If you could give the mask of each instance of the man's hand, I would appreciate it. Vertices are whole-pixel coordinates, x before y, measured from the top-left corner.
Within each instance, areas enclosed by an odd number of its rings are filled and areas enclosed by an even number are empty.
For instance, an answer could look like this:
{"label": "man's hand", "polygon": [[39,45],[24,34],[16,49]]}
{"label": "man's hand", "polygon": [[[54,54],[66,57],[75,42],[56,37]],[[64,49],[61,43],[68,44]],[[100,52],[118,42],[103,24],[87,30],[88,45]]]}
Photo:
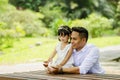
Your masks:
{"label": "man's hand", "polygon": [[56,65],[55,68],[61,68],[63,66],[59,64],[60,65]]}
{"label": "man's hand", "polygon": [[48,69],[47,72],[51,74],[58,74],[59,72],[59,68],[57,67],[51,66],[46,69]]}

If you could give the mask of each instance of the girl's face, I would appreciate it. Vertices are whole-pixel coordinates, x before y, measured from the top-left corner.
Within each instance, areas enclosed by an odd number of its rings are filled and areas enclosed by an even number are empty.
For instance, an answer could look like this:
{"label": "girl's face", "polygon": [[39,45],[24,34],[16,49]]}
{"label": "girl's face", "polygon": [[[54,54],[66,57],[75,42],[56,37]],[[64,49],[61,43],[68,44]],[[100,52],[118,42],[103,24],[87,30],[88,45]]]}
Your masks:
{"label": "girl's face", "polygon": [[59,35],[59,37],[60,41],[65,43],[68,42],[69,36],[67,35]]}

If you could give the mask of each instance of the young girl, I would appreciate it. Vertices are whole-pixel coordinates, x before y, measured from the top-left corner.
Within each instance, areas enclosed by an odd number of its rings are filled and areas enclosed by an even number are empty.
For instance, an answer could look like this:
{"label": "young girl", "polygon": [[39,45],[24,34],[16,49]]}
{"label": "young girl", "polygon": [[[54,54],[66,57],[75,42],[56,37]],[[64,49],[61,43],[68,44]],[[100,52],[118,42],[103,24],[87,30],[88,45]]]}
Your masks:
{"label": "young girl", "polygon": [[[71,29],[67,26],[61,26],[58,30],[58,38],[60,42],[57,44],[53,52],[50,57],[49,57],[47,61],[46,62],[45,60],[43,65],[46,67],[50,66],[59,67],[72,67],[73,65],[73,60],[71,54],[72,56],[72,52],[73,50],[70,43],[69,42],[71,33]],[[55,62],[52,61],[56,54],[57,54],[57,58]]]}

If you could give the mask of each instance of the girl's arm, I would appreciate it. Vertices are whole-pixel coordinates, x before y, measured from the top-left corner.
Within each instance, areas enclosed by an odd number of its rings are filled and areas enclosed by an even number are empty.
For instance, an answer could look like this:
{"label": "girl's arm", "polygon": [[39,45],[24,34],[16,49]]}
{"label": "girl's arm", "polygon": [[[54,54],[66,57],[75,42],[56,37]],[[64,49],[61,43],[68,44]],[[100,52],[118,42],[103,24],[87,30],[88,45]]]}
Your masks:
{"label": "girl's arm", "polygon": [[67,54],[61,63],[58,65],[56,66],[60,67],[66,64],[67,60],[68,61],[72,54],[73,50],[72,46],[71,46]]}
{"label": "girl's arm", "polygon": [[43,65],[46,67],[48,67],[48,63],[52,61],[52,60],[56,54],[56,50],[54,48],[54,50],[48,59],[49,60],[44,61]]}
{"label": "girl's arm", "polygon": [[56,54],[56,49],[54,49],[54,50],[50,56],[49,57],[47,61],[49,62],[52,61],[52,60]]}

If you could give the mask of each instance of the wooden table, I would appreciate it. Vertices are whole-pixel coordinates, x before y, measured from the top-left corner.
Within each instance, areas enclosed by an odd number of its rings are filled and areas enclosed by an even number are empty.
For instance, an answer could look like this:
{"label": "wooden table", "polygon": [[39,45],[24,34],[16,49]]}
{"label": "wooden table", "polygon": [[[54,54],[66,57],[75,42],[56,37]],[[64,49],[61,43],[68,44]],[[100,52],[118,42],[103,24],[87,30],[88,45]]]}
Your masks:
{"label": "wooden table", "polygon": [[30,72],[26,72],[16,73],[4,74],[0,74],[0,80],[120,80],[120,75],[106,74],[102,75],[94,74],[88,74],[84,75],[76,74],[55,74],[57,75],[53,74],[48,74],[44,71],[32,71]]}

